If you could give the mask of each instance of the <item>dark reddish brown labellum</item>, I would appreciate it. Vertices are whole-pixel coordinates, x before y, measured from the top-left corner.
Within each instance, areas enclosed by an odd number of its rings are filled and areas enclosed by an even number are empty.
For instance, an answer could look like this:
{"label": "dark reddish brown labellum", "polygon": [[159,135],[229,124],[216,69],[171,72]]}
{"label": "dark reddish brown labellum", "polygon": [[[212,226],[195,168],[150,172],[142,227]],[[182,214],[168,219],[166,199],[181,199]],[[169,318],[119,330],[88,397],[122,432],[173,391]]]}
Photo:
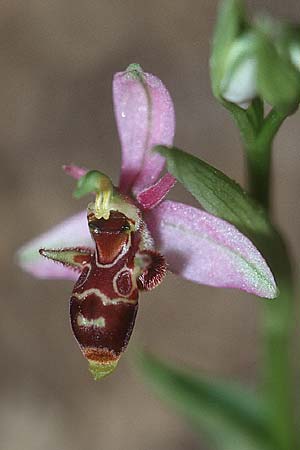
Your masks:
{"label": "dark reddish brown labellum", "polygon": [[90,361],[90,367],[96,380],[110,373],[115,368],[121,353],[125,350],[132,332],[138,308],[138,297],[139,289],[150,290],[160,283],[166,272],[166,265],[163,257],[151,249],[151,244],[142,218],[138,224],[119,211],[111,211],[108,219],[97,219],[93,213],[88,213],[88,222],[91,235],[95,243],[95,250],[78,248],[72,249],[50,250],[41,250],[42,255],[70,266],[81,272],[79,277],[74,287],[70,301],[70,319],[73,332],[84,355]]}

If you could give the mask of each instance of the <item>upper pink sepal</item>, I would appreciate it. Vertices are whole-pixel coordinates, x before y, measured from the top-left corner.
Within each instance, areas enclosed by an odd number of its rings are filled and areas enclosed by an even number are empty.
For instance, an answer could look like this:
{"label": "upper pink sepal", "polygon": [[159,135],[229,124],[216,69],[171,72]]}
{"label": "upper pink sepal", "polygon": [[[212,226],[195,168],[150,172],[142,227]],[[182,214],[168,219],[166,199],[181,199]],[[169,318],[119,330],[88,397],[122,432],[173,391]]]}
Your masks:
{"label": "upper pink sepal", "polygon": [[170,173],[166,173],[162,178],[160,178],[158,182],[139,193],[136,198],[138,202],[142,209],[146,210],[147,209],[151,209],[159,204],[165,197],[171,189],[175,184],[176,180]]}
{"label": "upper pink sepal", "polygon": [[61,264],[55,263],[51,260],[47,260],[39,254],[39,249],[43,248],[50,249],[56,249],[68,247],[93,247],[93,243],[88,228],[86,214],[86,210],[73,216],[26,244],[19,250],[17,255],[19,264],[24,270],[39,278],[61,278],[75,280],[78,278],[78,273],[71,269],[65,267]]}
{"label": "upper pink sepal", "polygon": [[62,167],[65,173],[78,180],[88,172],[88,169],[82,168],[78,166],[71,164],[73,165],[63,165],[63,167]]}
{"label": "upper pink sepal", "polygon": [[165,256],[171,271],[198,283],[219,287],[237,288],[264,298],[274,298],[277,294],[277,288],[272,273],[262,256],[249,239],[229,223],[206,212],[183,204],[170,201],[165,201],[152,210],[146,212],[145,217],[150,230],[160,250]]}
{"label": "upper pink sepal", "polygon": [[173,104],[169,93],[161,81],[156,77],[148,73],[144,73],[139,65],[131,64],[126,71],[115,74],[113,82],[113,91],[114,109],[122,150],[122,162],[120,184],[121,192],[128,193],[131,189],[135,194],[156,182],[164,165],[164,158],[157,153],[152,153],[151,148],[156,145],[171,145],[173,140],[175,128],[175,117]]}

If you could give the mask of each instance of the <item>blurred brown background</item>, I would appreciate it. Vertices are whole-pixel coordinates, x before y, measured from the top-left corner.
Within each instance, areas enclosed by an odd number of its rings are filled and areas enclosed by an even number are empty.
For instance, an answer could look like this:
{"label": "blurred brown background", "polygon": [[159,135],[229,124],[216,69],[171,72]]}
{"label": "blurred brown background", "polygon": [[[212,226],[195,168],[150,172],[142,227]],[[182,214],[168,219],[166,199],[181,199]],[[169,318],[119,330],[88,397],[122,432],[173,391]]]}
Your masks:
{"label": "blurred brown background", "polygon": [[[1,112],[0,117],[1,161],[1,312],[0,319],[1,365],[0,448],[4,450],[154,450],[206,449],[204,442],[174,411],[157,399],[139,375],[132,361],[134,345],[143,345],[153,352],[179,364],[194,367],[201,372],[254,382],[260,353],[258,322],[260,301],[246,294],[198,286],[170,275],[161,287],[141,299],[139,315],[129,349],[112,376],[96,384],[92,379],[69,328],[68,300],[72,286],[69,282],[36,281],[15,266],[14,253],[21,244],[84,207],[70,197],[75,183],[61,172],[61,164],[72,162],[106,172],[117,182],[120,164],[119,144],[112,110],[111,81],[113,73],[125,69],[130,62],[139,62],[144,69],[158,75],[169,88],[175,103],[177,121],[176,144],[208,161],[243,183],[243,159],[237,132],[227,114],[211,96],[208,69],[209,49],[217,2],[209,0],[113,1],[87,0],[3,0],[0,7]],[[298,113],[287,121],[276,142],[274,164],[276,183],[274,190],[276,219],[288,236],[295,255],[299,249],[300,211],[299,205],[300,131]],[[300,20],[299,0],[248,2],[249,8],[266,10],[276,16]],[[188,202],[194,202],[178,185],[171,197]]]}

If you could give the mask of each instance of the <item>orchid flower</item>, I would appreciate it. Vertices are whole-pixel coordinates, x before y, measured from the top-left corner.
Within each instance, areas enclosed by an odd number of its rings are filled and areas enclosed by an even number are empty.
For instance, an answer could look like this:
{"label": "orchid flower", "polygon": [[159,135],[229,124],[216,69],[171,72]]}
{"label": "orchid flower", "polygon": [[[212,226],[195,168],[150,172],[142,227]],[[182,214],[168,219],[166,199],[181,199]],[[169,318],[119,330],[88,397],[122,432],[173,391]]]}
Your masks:
{"label": "orchid flower", "polygon": [[83,353],[88,360],[95,379],[102,378],[114,369],[129,340],[136,315],[139,290],[150,290],[160,283],[167,269],[191,281],[217,287],[237,288],[262,297],[272,298],[276,296],[276,285],[268,265],[249,239],[229,223],[202,210],[180,203],[163,199],[177,181],[169,172],[160,178],[164,165],[164,157],[151,149],[157,145],[170,146],[173,141],[175,126],[174,108],[169,92],[156,76],[143,72],[139,65],[131,64],[126,71],[115,74],[113,82],[113,98],[115,115],[122,148],[122,163],[119,187],[114,187],[107,176],[97,171],[88,171],[74,165],[64,167],[66,173],[79,180],[75,196],[81,196],[88,193],[94,193],[97,199],[88,205],[88,222],[85,211],[80,212],[27,244],[19,250],[19,261],[22,268],[39,278],[62,278],[75,280],[79,277],[72,293],[70,311],[73,331]]}

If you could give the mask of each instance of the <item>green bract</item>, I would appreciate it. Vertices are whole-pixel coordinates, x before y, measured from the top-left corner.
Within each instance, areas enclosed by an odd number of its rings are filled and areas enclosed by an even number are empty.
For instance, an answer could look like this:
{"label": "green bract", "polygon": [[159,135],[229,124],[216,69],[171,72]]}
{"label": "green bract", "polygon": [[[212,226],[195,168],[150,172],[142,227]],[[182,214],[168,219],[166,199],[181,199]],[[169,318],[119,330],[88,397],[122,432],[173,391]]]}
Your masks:
{"label": "green bract", "polygon": [[268,103],[282,112],[286,112],[293,113],[300,100],[300,73],[292,63],[289,54],[281,55],[269,36],[261,32],[257,32],[257,61],[258,65],[257,76],[257,89],[260,96]]}
{"label": "green bract", "polygon": [[222,3],[220,8],[214,35],[213,42],[212,53],[210,61],[212,84],[214,95],[219,98],[221,97],[221,83],[225,74],[226,68],[226,60],[231,47],[235,40],[246,26],[244,10],[242,2],[239,0],[229,0]]}
{"label": "green bract", "polygon": [[271,225],[268,220],[264,209],[257,204],[236,182],[228,177],[223,173],[200,159],[174,147],[170,148],[162,146],[157,146],[156,150],[167,159],[167,170],[180,181],[192,194],[199,202],[205,210],[221,218],[230,222],[251,238],[254,234],[267,235],[271,233]]}

